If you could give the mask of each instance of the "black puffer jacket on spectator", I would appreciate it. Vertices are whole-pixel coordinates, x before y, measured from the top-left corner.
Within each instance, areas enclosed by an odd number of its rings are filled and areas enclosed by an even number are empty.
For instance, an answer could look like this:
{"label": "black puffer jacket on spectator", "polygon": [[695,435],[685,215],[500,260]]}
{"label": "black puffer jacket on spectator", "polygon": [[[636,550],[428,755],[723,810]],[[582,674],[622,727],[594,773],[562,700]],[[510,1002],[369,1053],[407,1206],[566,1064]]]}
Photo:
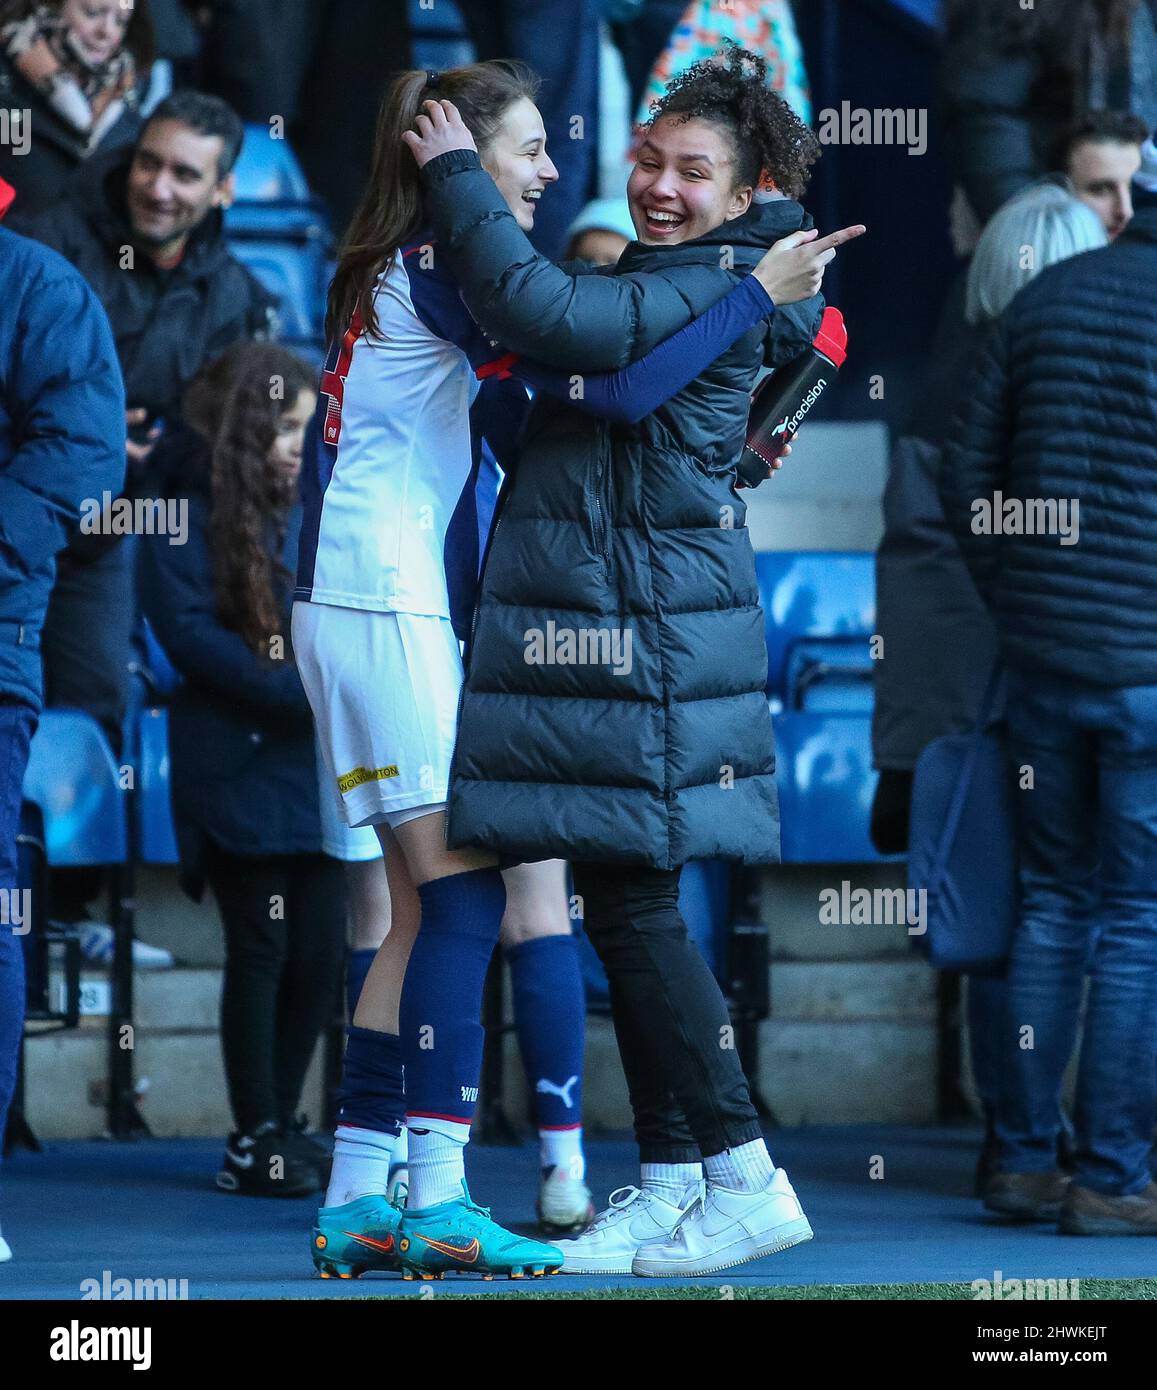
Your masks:
{"label": "black puffer jacket on spectator", "polygon": [[175,416],[185,387],[205,362],[241,339],[269,337],[276,325],[275,300],[227,250],[221,212],[212,210],[191,237],[181,263],[171,271],[159,271],[142,251],[134,251],[131,269],[124,264],[132,239],[125,203],[125,182],[133,151],[129,149],[92,160],[73,183],[68,196],[33,217],[21,217],[18,204],[8,222],[15,229],[56,249],[78,269],[104,305],[112,326],[130,408],[145,408],[153,416]]}
{"label": "black puffer jacket on spectator", "polygon": [[[1109,687],[1157,683],[1157,196],[1151,194],[1117,243],[1051,266],[1019,293],[996,327],[949,434],[941,485],[945,512],[979,590],[995,612],[1004,658],[1013,666],[1039,669]],[[975,503],[1000,491],[1006,499],[1053,499],[1079,502],[1077,543],[1061,545],[1058,534],[983,534],[973,530]]]}

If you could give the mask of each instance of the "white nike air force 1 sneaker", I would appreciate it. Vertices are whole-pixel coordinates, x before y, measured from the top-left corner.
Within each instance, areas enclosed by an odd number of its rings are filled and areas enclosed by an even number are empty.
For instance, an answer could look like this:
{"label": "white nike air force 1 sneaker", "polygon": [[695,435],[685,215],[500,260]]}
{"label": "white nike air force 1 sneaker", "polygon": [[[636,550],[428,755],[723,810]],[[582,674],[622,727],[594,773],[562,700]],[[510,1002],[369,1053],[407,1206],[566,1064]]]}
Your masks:
{"label": "white nike air force 1 sneaker", "polygon": [[[682,1214],[681,1208],[652,1193],[628,1185],[611,1193],[609,1206],[596,1217],[588,1229],[576,1239],[555,1242],[565,1257],[561,1273],[630,1273],[637,1251],[647,1242],[662,1241],[670,1236]],[[693,1187],[688,1193],[688,1202],[697,1194]]]}
{"label": "white nike air force 1 sneaker", "polygon": [[751,1194],[708,1184],[703,1197],[689,1205],[668,1237],[653,1238],[640,1246],[630,1268],[636,1275],[658,1277],[708,1275],[780,1251],[813,1238],[813,1232],[784,1170],[779,1167],[764,1190]]}

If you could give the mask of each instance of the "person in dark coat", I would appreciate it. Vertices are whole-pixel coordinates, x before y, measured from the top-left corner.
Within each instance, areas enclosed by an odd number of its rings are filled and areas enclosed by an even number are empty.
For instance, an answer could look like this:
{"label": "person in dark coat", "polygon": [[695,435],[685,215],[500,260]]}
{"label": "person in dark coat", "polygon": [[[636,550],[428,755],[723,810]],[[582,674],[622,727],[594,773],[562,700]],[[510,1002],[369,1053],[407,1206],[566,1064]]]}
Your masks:
{"label": "person in dark coat", "polygon": [[[981,700],[998,658],[993,620],[976,591],[941,506],[939,490],[947,434],[992,326],[1022,286],[1052,263],[1106,245],[1107,235],[1094,212],[1058,185],[1047,182],[1016,195],[988,222],[966,275],[961,277],[942,314],[918,407],[905,434],[895,442],[884,500],[885,533],[876,557],[877,630],[883,640],[883,658],[874,668],[873,760],[880,773],[872,808],[871,835],[880,853],[907,853],[914,769],[924,748],[938,736],[972,731],[979,717]],[[1006,979],[997,975],[968,978],[967,1008],[972,1076],[985,1121],[985,1138],[976,1173],[976,1192],[995,1210],[1015,1215],[1021,1194],[1006,1192],[1006,1177],[996,1175],[996,1116],[1003,1059],[998,1039],[1007,1002]],[[1058,1103],[1053,1117],[1057,1144],[1063,1147],[1065,1122]]]}
{"label": "person in dark coat", "polygon": [[946,130],[956,178],[982,224],[1009,198],[1048,171],[1051,152],[1058,137],[1071,122],[1093,111],[1132,112],[1151,130],[1157,126],[1157,0],[1064,0],[1027,7],[1000,0],[951,0],[947,12],[947,35],[941,80]]}
{"label": "person in dark coat", "polygon": [[[17,843],[24,773],[41,703],[39,637],[51,589],[56,556],[76,528],[85,500],[119,487],[123,477],[123,391],[107,317],[83,280],[58,254],[0,228],[0,280],[5,290],[0,310],[0,914],[0,1149],[15,1084],[25,1005],[22,917],[17,901]],[[0,181],[0,217],[8,206],[12,191]],[[0,1262],[11,1256],[0,1236]]]}
{"label": "person in dark coat", "polygon": [[[1157,157],[1155,153],[1135,196],[1135,219],[1112,245],[1051,266],[1020,292],[997,325],[950,433],[941,485],[945,514],[980,594],[993,615],[1007,675],[1010,776],[1014,779],[1021,908],[1008,968],[1009,1005],[1001,1042],[1005,1077],[997,1109],[998,1170],[1021,1191],[1024,1214],[1059,1218],[1062,1233],[1157,1235],[1157,1187],[1148,1168],[1155,1116],[1157,1057],[1157,577],[1151,546],[1157,520]],[[1056,1104],[1076,1025],[1086,970],[1091,975],[1077,1080],[1076,1167],[1071,1183],[1056,1170]]]}
{"label": "person in dark coat", "polygon": [[8,0],[0,6],[0,107],[10,119],[22,112],[20,129],[0,144],[0,175],[19,191],[21,213],[43,208],[62,195],[77,168],[93,155],[133,144],[140,130],[140,104],[153,60],[153,38],[146,0],[126,7],[120,0]]}
{"label": "person in dark coat", "polygon": [[[313,722],[289,642],[289,577],[294,571],[302,517],[296,491],[304,431],[313,407],[313,377],[308,367],[279,346],[242,344],[230,350],[195,383],[197,429],[186,427],[166,440],[157,459],[169,479],[168,492],[189,509],[185,544],[152,535],[145,546],[142,599],[159,642],[183,679],[169,713],[173,800],[184,886],[197,898],[208,881],[220,909],[226,948],[221,1014],[223,1055],[235,1125],[217,1184],[224,1190],[256,1195],[301,1195],[319,1187],[318,1153],[310,1154],[293,1127],[296,1109],[316,1039],[332,1015],[344,962],[345,902],[343,866],[323,854]],[[285,1157],[285,1172],[270,1171],[272,1158]]]}
{"label": "person in dark coat", "polygon": [[[768,863],[777,857],[777,819],[762,613],[743,504],[733,488],[756,373],[802,352],[819,326],[821,304],[812,298],[750,331],[665,406],[635,423],[612,426],[556,402],[536,402],[487,557],[460,714],[448,824],[449,845],[487,848],[515,860],[570,857],[588,934],[604,962],[645,1165],[668,1169],[667,1199],[640,1192],[641,1208],[612,1204],[586,1236],[562,1244],[569,1269],[626,1267],[642,1274],[707,1272],[810,1238],[811,1230],[785,1174],[770,1162],[737,1054],[718,1045],[729,1018],[718,984],[692,944],[676,908],[680,867],[695,856]],[[767,86],[764,60],[733,47],[722,62],[696,65],[672,85],[641,146],[628,191],[639,239],[607,275],[573,277],[535,254],[475,155],[467,128],[432,103],[422,131],[426,209],[467,303],[485,333],[549,362],[619,349],[624,358],[716,300],[778,240],[808,224],[796,201],[819,145]],[[752,202],[765,173],[786,197]],[[634,272],[651,272],[645,298],[630,292]],[[709,1180],[704,1204],[695,1201],[701,1154]],[[647,1207],[651,1242],[630,1229]]]}
{"label": "person in dark coat", "polygon": [[[179,418],[182,392],[203,364],[234,342],[271,335],[277,325],[271,296],[228,252],[221,211],[233,197],[232,170],[244,138],[241,123],[222,101],[196,93],[179,93],[156,107],[135,146],[95,157],[82,168],[65,198],[28,217],[16,215],[13,225],[65,255],[91,285],[109,315],[126,386],[127,498],[150,498],[149,454],[164,421]],[[136,612],[133,581],[135,540],[102,523],[85,530],[62,557],[45,630],[44,653],[47,703],[84,709],[100,722],[114,750],[119,749],[129,690],[132,636]],[[60,920],[84,923],[85,954],[99,961],[111,951],[111,927],[88,919],[87,905],[97,891],[93,871],[71,870],[53,873],[54,913]],[[158,966],[172,962],[139,941],[135,947],[138,966]]]}

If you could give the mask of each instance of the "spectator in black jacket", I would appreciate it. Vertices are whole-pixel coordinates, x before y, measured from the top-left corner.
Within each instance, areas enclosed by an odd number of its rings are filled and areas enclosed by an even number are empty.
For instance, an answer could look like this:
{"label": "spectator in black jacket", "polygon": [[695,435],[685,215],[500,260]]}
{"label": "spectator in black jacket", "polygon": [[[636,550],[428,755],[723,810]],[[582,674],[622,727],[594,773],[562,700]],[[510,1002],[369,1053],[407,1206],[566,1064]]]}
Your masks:
{"label": "spectator in black jacket", "polygon": [[[345,956],[344,867],[323,853],[313,721],[289,643],[289,606],[301,521],[297,494],[304,430],[315,404],[313,372],[291,354],[276,345],[239,345],[195,382],[197,427],[178,430],[160,446],[158,464],[170,481],[167,491],[188,507],[187,542],[177,546],[156,535],[145,543],[143,601],[157,637],[184,681],[174,697],[170,717],[173,799],[184,887],[198,898],[207,879],[221,912],[226,950],[221,1016],[225,1068],[235,1125],[217,1182],[221,1189],[255,1195],[300,1195],[319,1186],[318,1157],[297,1131],[294,1116],[316,1040],[335,1009]],[[279,1155],[286,1161],[283,1172],[270,1164]]]}
{"label": "spectator in black jacket", "polygon": [[949,0],[942,82],[946,125],[957,179],[982,223],[1012,195],[1047,172],[1055,139],[1069,123],[1094,111],[1133,112],[1150,130],[1157,126],[1157,0],[1055,0],[1029,8],[1004,0]]}
{"label": "spectator in black jacket", "polygon": [[[127,396],[127,492],[132,498],[149,494],[148,455],[163,422],[178,417],[182,392],[202,365],[234,342],[269,335],[275,323],[272,297],[227,251],[221,211],[233,198],[232,170],[242,145],[243,129],[236,115],[219,99],[185,91],[165,100],[151,115],[135,146],[88,162],[65,198],[29,218],[13,216],[14,227],[58,250],[80,271],[104,306],[113,328]],[[47,704],[85,709],[101,723],[114,749],[119,747],[128,694],[131,637],[135,618],[132,573],[135,537],[99,532],[80,536],[61,558],[45,631],[43,648]],[[63,921],[82,921],[95,887],[90,870],[54,873],[54,914]],[[87,956],[101,960],[111,948],[111,930],[99,922],[83,934]],[[139,941],[135,946],[138,966],[169,964]]]}
{"label": "spectator in black jacket", "polygon": [[76,167],[94,154],[132,144],[140,130],[139,106],[153,59],[153,40],[146,0],[127,5],[118,0],[5,0],[0,5],[0,106],[10,118],[20,112],[20,130],[0,145],[0,175],[17,189],[22,213],[43,207],[61,195]]}
{"label": "spectator in black jacket", "polygon": [[[1016,804],[1022,906],[1008,970],[1008,1010],[1001,1045],[1005,1069],[996,1120],[998,1169],[1023,1197],[1022,1214],[1060,1219],[1061,1231],[1084,1234],[1157,1234],[1157,1189],[1149,1170],[1157,1067],[1157,568],[1153,549],[1157,520],[1157,166],[1155,155],[1131,225],[1113,245],[1053,265],[1019,293],[995,330],[948,437],[941,487],[945,513],[978,589],[993,614],[1008,676],[1008,738]],[[1055,1169],[1056,1102],[1075,1029],[1086,968],[1091,978],[1078,1076],[1076,1171],[1071,1183]]]}

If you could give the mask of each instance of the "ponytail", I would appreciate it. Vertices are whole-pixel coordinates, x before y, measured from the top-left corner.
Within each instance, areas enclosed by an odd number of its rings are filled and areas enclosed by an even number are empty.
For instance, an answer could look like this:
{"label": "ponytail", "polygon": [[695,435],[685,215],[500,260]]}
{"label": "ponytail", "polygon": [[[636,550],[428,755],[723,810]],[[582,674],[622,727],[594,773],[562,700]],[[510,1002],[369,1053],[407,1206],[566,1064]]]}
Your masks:
{"label": "ponytail", "polygon": [[423,219],[420,175],[413,155],[401,138],[404,132],[412,129],[426,99],[448,99],[458,107],[482,155],[496,134],[509,107],[524,98],[535,100],[539,81],[526,65],[510,60],[493,60],[435,73],[419,70],[406,71],[394,80],[386,94],[378,117],[369,183],[340,248],[338,266],[329,293],[325,329],[330,342],[344,334],[359,307],[367,335],[380,334],[372,294],[377,278],[389,265],[397,250],[420,231]]}

